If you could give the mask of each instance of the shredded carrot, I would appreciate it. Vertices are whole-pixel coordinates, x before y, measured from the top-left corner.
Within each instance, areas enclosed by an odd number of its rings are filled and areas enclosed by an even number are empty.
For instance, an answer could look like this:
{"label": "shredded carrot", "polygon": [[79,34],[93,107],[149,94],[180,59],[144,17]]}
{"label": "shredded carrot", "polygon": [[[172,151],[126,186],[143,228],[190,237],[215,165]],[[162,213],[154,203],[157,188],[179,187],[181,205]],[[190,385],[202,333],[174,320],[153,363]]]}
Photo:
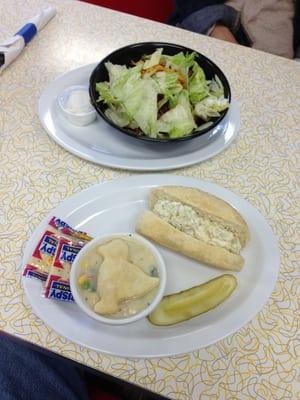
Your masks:
{"label": "shredded carrot", "polygon": [[141,73],[143,77],[144,75],[145,74],[150,75],[150,76],[160,71],[171,72],[175,72],[177,75],[177,79],[180,84],[185,88],[187,87],[185,78],[182,73],[178,71],[174,71],[174,70],[170,68],[160,64],[157,65],[153,66],[142,70]]}

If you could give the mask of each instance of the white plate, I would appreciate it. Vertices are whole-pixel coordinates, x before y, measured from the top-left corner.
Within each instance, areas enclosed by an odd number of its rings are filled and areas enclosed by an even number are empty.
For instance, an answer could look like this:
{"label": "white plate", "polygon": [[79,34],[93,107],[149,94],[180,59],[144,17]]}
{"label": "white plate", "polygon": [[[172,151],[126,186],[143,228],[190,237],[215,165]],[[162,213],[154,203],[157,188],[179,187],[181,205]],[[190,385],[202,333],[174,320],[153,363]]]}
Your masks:
{"label": "white plate", "polygon": [[239,108],[237,102],[232,101],[230,110],[220,124],[203,137],[199,137],[190,141],[170,144],[146,143],[127,136],[114,129],[99,117],[92,123],[84,127],[76,127],[66,120],[58,107],[57,96],[67,87],[73,85],[88,85],[90,75],[96,64],[90,64],[71,71],[59,77],[48,86],[42,94],[39,101],[39,115],[41,123],[49,135],[61,146],[75,155],[98,164],[121,169],[150,171],[161,170],[170,170],[194,164],[210,158],[219,153],[229,146],[239,132],[240,124]]}
{"label": "white plate", "polygon": [[[213,343],[236,331],[259,312],[269,297],[274,287],[279,269],[279,254],[276,239],[267,223],[261,214],[247,202],[231,192],[215,184],[191,178],[158,174],[131,177],[93,186],[64,201],[59,207],[52,211],[34,232],[25,249],[23,263],[28,260],[38,239],[45,228],[50,216],[55,215],[65,220],[72,226],[88,232],[93,236],[121,231],[133,231],[138,216],[147,206],[147,196],[150,188],[161,185],[182,185],[200,188],[226,200],[242,214],[249,226],[251,239],[242,253],[246,261],[243,270],[236,274],[238,281],[238,287],[231,297],[215,309],[191,320],[171,327],[157,327],[150,324],[147,319],[125,326],[108,326],[89,318],[74,304],[66,304],[62,302],[41,298],[42,283],[33,279],[22,278],[26,294],[36,314],[58,333],[80,344],[104,353],[130,357],[153,357],[173,355],[192,351]],[[167,265],[167,293],[179,291],[210,279],[224,272],[201,264],[163,248],[160,249]]]}

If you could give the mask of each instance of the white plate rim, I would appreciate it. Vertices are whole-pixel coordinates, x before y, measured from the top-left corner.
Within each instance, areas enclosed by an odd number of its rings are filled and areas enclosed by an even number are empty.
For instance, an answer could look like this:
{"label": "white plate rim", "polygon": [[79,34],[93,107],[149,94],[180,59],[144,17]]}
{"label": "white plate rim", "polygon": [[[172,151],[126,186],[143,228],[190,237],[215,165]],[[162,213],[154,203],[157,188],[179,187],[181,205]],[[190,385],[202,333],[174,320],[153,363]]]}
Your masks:
{"label": "white plate rim", "polygon": [[[22,278],[23,286],[28,300],[36,314],[51,328],[61,335],[83,346],[100,352],[106,354],[130,358],[147,358],[168,357],[195,351],[215,343],[236,332],[252,319],[264,307],[272,293],[276,283],[280,265],[280,257],[277,239],[269,225],[261,213],[248,202],[232,192],[217,184],[206,181],[188,177],[182,176],[163,174],[149,174],[145,175],[132,176],[102,183],[94,185],[66,199],[57,207],[48,214],[35,230],[26,245],[24,252],[23,264],[34,244],[46,225],[50,217],[54,215],[58,215],[62,217],[61,212],[72,205],[73,210],[80,206],[86,198],[90,198],[94,195],[104,194],[106,190],[117,189],[121,183],[127,187],[145,187],[149,188],[162,185],[179,185],[195,187],[209,192],[223,198],[240,211],[241,209],[247,210],[253,214],[263,233],[262,238],[269,238],[263,243],[267,248],[268,261],[263,275],[264,284],[262,297],[255,297],[254,301],[248,302],[247,313],[242,314],[242,318],[235,322],[231,327],[226,326],[226,330],[222,334],[210,332],[206,337],[205,342],[201,337],[202,343],[195,343],[190,340],[195,338],[196,333],[194,332],[179,338],[180,343],[172,338],[172,343],[164,341],[163,346],[164,350],[140,352],[134,353],[125,350],[120,351],[101,349],[89,343],[84,343],[69,337],[61,332],[60,325],[54,326],[47,321],[31,297],[30,286],[31,279]],[[272,274],[268,275],[269,271],[272,265]],[[145,177],[148,181],[145,185]]]}
{"label": "white plate rim", "polygon": [[[60,146],[76,156],[99,165],[120,169],[136,171],[165,171],[177,169],[188,166],[194,165],[207,160],[215,156],[225,150],[236,138],[239,133],[240,127],[240,113],[238,103],[233,98],[227,116],[219,123],[223,123],[228,118],[234,119],[234,123],[228,125],[226,131],[214,138],[206,145],[200,148],[195,152],[173,157],[143,160],[123,158],[107,154],[101,153],[101,161],[96,154],[88,149],[84,150],[84,146],[79,144],[75,144],[75,140],[69,139],[73,144],[67,143],[62,132],[57,133],[48,125],[43,117],[45,105],[49,103],[48,94],[52,87],[59,82],[67,79],[72,74],[81,73],[86,73],[94,68],[98,64],[88,64],[68,71],[60,75],[45,88],[39,97],[38,106],[38,113],[40,121],[44,129],[50,137]],[[49,104],[46,108],[48,113],[50,109]],[[225,139],[225,143],[221,142]]]}

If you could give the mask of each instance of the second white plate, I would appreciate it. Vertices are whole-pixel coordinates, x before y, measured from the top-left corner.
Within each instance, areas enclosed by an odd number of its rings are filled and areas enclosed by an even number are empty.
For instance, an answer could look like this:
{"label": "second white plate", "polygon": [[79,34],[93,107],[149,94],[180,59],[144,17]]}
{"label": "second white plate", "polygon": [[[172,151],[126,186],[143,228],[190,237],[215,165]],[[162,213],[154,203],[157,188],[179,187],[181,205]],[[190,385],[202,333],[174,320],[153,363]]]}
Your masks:
{"label": "second white plate", "polygon": [[57,97],[66,87],[73,85],[88,85],[90,75],[96,64],[90,64],[68,72],[54,80],[43,92],[39,101],[39,115],[41,123],[51,138],[64,148],[77,156],[92,162],[106,166],[129,170],[154,171],[175,169],[195,164],[208,159],[221,152],[229,146],[237,135],[240,128],[240,114],[237,102],[232,101],[230,110],[220,124],[203,137],[199,137],[190,141],[171,144],[148,143],[136,140],[119,132],[99,118],[91,124],[84,127],[76,127],[67,121],[58,108]]}
{"label": "second white plate", "polygon": [[[35,231],[28,243],[24,253],[23,264],[29,259],[36,244],[48,221],[50,216],[56,215],[78,229],[86,231],[93,236],[118,232],[134,232],[138,216],[147,206],[148,191],[154,187],[164,185],[181,185],[199,188],[224,199],[240,212],[248,224],[251,238],[242,252],[245,262],[244,268],[239,273],[233,273],[238,278],[238,287],[230,298],[213,310],[183,323],[167,327],[153,326],[146,318],[126,326],[109,326],[91,319],[74,304],[45,299],[41,297],[42,286],[40,281],[24,278],[23,283],[27,297],[37,315],[58,333],[80,344],[108,354],[131,357],[159,357],[192,351],[213,343],[236,331],[259,312],[269,297],[276,282],[279,266],[279,256],[276,238],[262,215],[247,202],[231,192],[215,184],[187,177],[159,174],[152,175],[140,175],[93,186],[66,200],[45,219]],[[213,278],[225,272],[194,261],[162,247],[158,246],[166,263],[167,269],[167,293],[177,292]]]}

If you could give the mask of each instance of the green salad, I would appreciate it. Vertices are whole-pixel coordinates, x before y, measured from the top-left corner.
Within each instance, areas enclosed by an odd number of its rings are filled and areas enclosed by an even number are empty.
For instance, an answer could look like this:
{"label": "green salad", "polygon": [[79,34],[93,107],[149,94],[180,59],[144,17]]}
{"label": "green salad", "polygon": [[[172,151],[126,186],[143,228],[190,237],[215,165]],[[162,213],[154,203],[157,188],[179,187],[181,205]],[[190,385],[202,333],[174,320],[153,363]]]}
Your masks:
{"label": "green salad", "polygon": [[108,118],[120,127],[125,127],[133,130],[138,135],[145,135],[152,138],[169,138],[173,139],[191,135],[193,131],[203,129],[212,124],[211,119],[220,116],[223,111],[229,107],[229,100],[224,97],[224,89],[220,79],[216,76],[211,80],[207,80],[203,70],[195,60],[196,52],[185,54],[181,52],[173,56],[163,54],[163,49],[159,48],[152,55],[146,55],[136,62],[132,62],[132,67],[113,64],[109,62],[105,63],[109,76],[109,81],[96,83],[96,90],[99,94],[98,101],[104,102],[107,106],[105,113]]}

